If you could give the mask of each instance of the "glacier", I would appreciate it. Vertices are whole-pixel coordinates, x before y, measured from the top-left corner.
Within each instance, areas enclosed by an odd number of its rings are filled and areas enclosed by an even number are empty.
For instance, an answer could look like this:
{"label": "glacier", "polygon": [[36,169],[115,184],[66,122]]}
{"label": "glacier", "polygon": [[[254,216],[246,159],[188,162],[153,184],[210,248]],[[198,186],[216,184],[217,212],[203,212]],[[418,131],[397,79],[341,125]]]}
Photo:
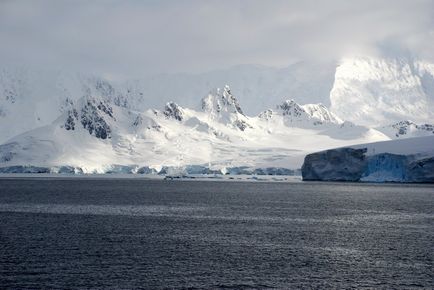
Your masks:
{"label": "glacier", "polygon": [[[61,71],[31,70],[23,68],[4,68],[0,70],[0,166],[3,171],[48,172],[73,174],[100,173],[155,174],[179,168],[181,172],[235,173],[263,174],[285,172],[289,174],[300,169],[306,155],[313,152],[371,142],[410,138],[434,135],[432,104],[434,99],[434,65],[426,61],[408,58],[353,57],[330,63],[318,63],[300,62],[278,69],[252,65],[246,65],[199,74],[170,74],[119,82],[87,74]],[[231,87],[224,85],[230,80]]]}
{"label": "glacier", "polygon": [[310,181],[350,181],[381,182],[419,182],[434,183],[434,136],[425,137],[413,138],[402,140],[394,140],[376,143],[363,144],[350,147],[331,149],[319,152],[308,154],[305,158],[302,168],[302,174],[303,180]]}
{"label": "glacier", "polygon": [[182,168],[193,171],[211,172],[225,170],[231,174],[238,171],[247,174],[280,174],[284,172],[289,174],[300,168],[304,156],[309,150],[325,148],[345,144],[349,145],[367,141],[377,141],[390,139],[378,130],[345,122],[330,113],[324,105],[300,105],[293,100],[287,100],[272,109],[268,109],[256,116],[246,116],[239,102],[228,85],[212,90],[199,101],[198,109],[185,108],[174,102],[168,102],[162,110],[150,109],[143,111],[136,110],[118,102],[113,98],[88,94],[76,100],[70,99],[62,114],[50,124],[23,133],[0,145],[0,167],[25,166],[52,168],[64,167],[63,171],[90,173],[134,173],[152,170],[160,172],[165,168]]}
{"label": "glacier", "polygon": [[[304,61],[297,62],[283,68],[275,68],[257,65],[241,65],[224,69],[195,74],[173,74],[155,75],[135,80],[117,81],[86,73],[63,70],[33,69],[22,67],[0,67],[0,142],[4,142],[17,135],[36,128],[50,124],[69,108],[70,104],[85,96],[97,96],[102,97],[119,106],[139,111],[162,107],[169,101],[197,110],[201,108],[196,101],[210,89],[229,83],[232,91],[243,106],[243,113],[247,115],[256,115],[265,108],[271,108],[289,98],[300,104],[314,104],[310,109],[307,105],[303,108],[311,113],[322,110],[320,104],[327,108],[331,115],[325,118],[345,120],[360,125],[376,128],[410,120],[418,125],[425,124],[432,125],[434,114],[430,109],[434,103],[434,64],[428,61],[409,57],[386,57],[358,56],[325,63]],[[404,137],[413,137],[412,130]],[[420,136],[427,132],[421,131],[414,136]]]}
{"label": "glacier", "polygon": [[361,125],[372,126],[386,125],[405,120],[411,120],[417,123],[422,123],[434,120],[434,113],[431,109],[434,104],[434,64],[429,62],[408,57],[393,58],[363,57],[343,58],[336,69],[334,86],[330,92],[330,108],[332,112],[350,121]]}

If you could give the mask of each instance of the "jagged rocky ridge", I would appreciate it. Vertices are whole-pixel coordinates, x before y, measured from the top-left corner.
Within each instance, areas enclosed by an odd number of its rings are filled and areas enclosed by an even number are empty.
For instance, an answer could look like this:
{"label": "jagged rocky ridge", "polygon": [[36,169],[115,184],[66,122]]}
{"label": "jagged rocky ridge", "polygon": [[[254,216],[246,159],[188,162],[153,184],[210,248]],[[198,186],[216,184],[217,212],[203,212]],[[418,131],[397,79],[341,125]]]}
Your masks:
{"label": "jagged rocky ridge", "polygon": [[411,121],[407,120],[405,121],[401,121],[390,125],[377,128],[380,131],[392,138],[405,138],[409,136],[412,137],[428,136],[429,135],[434,134],[434,124],[417,124]]}
{"label": "jagged rocky ridge", "polygon": [[[186,168],[190,166],[206,166],[208,172],[222,172],[229,168],[233,171],[237,168],[245,168],[241,172],[253,174],[273,174],[290,173],[300,167],[303,156],[308,149],[306,145],[321,148],[370,140],[383,140],[387,137],[378,131],[342,121],[330,112],[322,105],[311,105],[301,106],[292,100],[285,101],[273,110],[269,109],[255,117],[246,116],[229,86],[213,90],[200,101],[199,110],[184,108],[173,102],[167,103],[161,111],[154,109],[138,111],[112,97],[103,97],[93,96],[88,92],[80,99],[68,99],[62,114],[52,124],[35,129],[15,137],[0,146],[0,165],[4,172],[29,171],[90,173],[125,172],[135,173],[140,172],[139,168],[151,168],[157,173],[165,171],[161,168]],[[110,87],[105,87],[106,91],[111,92]]]}
{"label": "jagged rocky ridge", "polygon": [[[113,119],[113,110],[111,106],[107,101],[99,100],[93,98],[87,97],[80,101],[84,103],[81,107],[81,110],[77,110],[77,109],[73,107],[66,112],[66,120],[64,126],[65,130],[75,130],[77,122],[79,123],[88,131],[90,135],[93,135],[97,138],[104,139],[111,138],[111,130],[109,126],[105,120],[103,114]],[[70,102],[71,106],[73,106],[73,102]]]}
{"label": "jagged rocky ridge", "polygon": [[[432,107],[434,96],[434,66],[430,63],[412,59],[380,59],[363,57],[342,60],[325,68],[301,62],[281,70],[257,66],[240,66],[233,69],[203,75],[152,77],[149,82],[133,81],[117,83],[96,77],[62,72],[32,72],[24,69],[0,70],[0,143],[0,166],[31,166],[53,168],[61,166],[80,168],[85,172],[108,172],[113,164],[148,166],[158,171],[165,166],[182,166],[202,164],[211,170],[245,166],[252,168],[299,168],[305,154],[323,149],[373,141],[432,135]],[[230,79],[235,83],[235,90],[225,87],[211,91],[194,110],[180,105],[195,98],[213,85],[213,80]],[[251,100],[255,100],[255,104],[281,103],[255,116],[245,113],[253,110]],[[168,96],[174,97],[174,101],[162,106],[162,110],[148,109],[152,100],[160,102]],[[293,96],[293,100],[281,102],[283,94]],[[324,104],[306,104],[306,100],[320,101]],[[241,96],[241,103],[234,95]]]}
{"label": "jagged rocky ridge", "polygon": [[380,127],[406,120],[411,120],[417,124],[432,124],[434,114],[431,109],[434,104],[434,63],[409,57],[390,57],[380,58],[363,56],[348,58],[328,63],[298,62],[280,69],[254,65],[245,65],[199,74],[172,74],[152,76],[139,80],[130,80],[123,82],[112,81],[96,76],[65,71],[38,70],[25,68],[0,68],[0,124],[9,124],[0,126],[0,144],[17,135],[38,127],[49,125],[67,109],[69,101],[76,101],[86,95],[106,98],[114,105],[142,112],[148,108],[163,107],[166,102],[171,100],[185,107],[193,107],[197,102],[197,98],[212,87],[216,87],[228,81],[244,109],[240,113],[247,115],[255,115],[263,109],[282,102],[285,95],[299,104],[312,103],[322,103],[338,118],[369,127]]}

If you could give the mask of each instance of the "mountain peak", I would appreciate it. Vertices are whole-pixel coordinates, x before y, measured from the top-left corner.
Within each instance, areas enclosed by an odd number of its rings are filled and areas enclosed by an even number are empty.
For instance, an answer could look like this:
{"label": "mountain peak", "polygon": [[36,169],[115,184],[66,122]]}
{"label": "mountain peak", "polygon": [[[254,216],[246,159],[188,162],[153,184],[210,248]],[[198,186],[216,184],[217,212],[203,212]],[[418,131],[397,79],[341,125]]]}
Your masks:
{"label": "mountain peak", "polygon": [[[282,116],[287,121],[291,123],[295,121],[298,122],[306,122],[306,124],[320,125],[329,123],[336,124],[342,124],[343,120],[338,117],[330,111],[327,107],[320,103],[318,104],[311,104],[301,105],[291,99],[288,99],[281,104],[276,106],[276,113]],[[273,117],[275,113],[269,109],[259,114],[258,118],[265,120],[269,120]]]}
{"label": "mountain peak", "polygon": [[307,115],[307,114],[303,108],[297,103],[292,99],[291,99],[284,101],[282,104],[277,106],[277,109],[281,111],[282,115],[285,116],[295,117],[297,118],[302,116],[303,115]]}
{"label": "mountain peak", "polygon": [[377,128],[380,131],[384,133],[388,136],[392,138],[409,137],[414,137],[431,136],[434,132],[434,124],[428,124],[424,123],[422,124],[418,124],[410,120],[404,120],[389,125]]}
{"label": "mountain peak", "polygon": [[389,58],[360,57],[356,58],[344,58],[336,69],[334,86],[330,92],[331,111],[357,124],[368,126],[376,126],[407,119],[412,119],[417,122],[426,122],[433,119],[434,115],[431,109],[434,104],[433,92],[434,84],[434,67],[425,62],[409,58]]}
{"label": "mountain peak", "polygon": [[224,112],[237,114],[238,113],[244,115],[244,114],[237,99],[232,95],[229,85],[224,85],[223,89],[217,88],[209,93],[208,95],[202,99],[202,110],[211,114],[212,115],[218,115]]}
{"label": "mountain peak", "polygon": [[176,120],[181,121],[183,120],[183,110],[181,106],[174,102],[168,102],[165,106],[163,113],[166,117],[167,118],[172,118]]}
{"label": "mountain peak", "polygon": [[62,125],[65,130],[74,130],[78,129],[79,124],[92,135],[100,139],[107,139],[111,138],[111,133],[112,129],[106,119],[111,119],[115,120],[113,113],[113,109],[110,103],[100,98],[86,96],[77,101],[79,102],[75,107],[72,100],[66,114],[66,118],[63,125]]}
{"label": "mountain peak", "polygon": [[302,107],[306,113],[307,112],[310,116],[319,120],[322,122],[331,123],[342,124],[343,120],[330,111],[327,107],[320,103],[318,104],[307,104],[302,106]]}

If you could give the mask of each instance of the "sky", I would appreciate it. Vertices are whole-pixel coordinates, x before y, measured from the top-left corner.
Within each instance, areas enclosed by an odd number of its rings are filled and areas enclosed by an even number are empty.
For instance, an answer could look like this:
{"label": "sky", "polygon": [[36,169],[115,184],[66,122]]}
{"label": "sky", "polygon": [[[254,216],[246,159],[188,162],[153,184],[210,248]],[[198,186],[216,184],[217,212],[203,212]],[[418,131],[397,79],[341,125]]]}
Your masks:
{"label": "sky", "polygon": [[23,65],[39,67],[57,68],[94,73],[113,78],[136,78],[153,74],[183,72],[202,72],[242,64],[257,64],[282,67],[299,60],[328,61],[354,55],[409,55],[434,61],[434,0],[330,0],[324,1],[230,0],[118,1],[84,1],[40,0],[36,1],[0,0],[0,63],[4,65]]}

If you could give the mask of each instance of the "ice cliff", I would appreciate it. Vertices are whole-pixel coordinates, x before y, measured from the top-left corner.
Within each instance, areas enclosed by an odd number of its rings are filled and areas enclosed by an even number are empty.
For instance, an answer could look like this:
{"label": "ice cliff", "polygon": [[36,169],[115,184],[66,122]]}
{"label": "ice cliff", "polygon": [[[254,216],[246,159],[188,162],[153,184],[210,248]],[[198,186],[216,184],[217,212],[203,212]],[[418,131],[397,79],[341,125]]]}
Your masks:
{"label": "ice cliff", "polygon": [[358,181],[381,182],[421,182],[434,183],[434,137],[429,137],[413,138],[405,140],[397,140],[359,145],[351,147],[332,149],[324,151],[308,154],[305,158],[302,168],[302,172],[303,180],[336,181]]}

